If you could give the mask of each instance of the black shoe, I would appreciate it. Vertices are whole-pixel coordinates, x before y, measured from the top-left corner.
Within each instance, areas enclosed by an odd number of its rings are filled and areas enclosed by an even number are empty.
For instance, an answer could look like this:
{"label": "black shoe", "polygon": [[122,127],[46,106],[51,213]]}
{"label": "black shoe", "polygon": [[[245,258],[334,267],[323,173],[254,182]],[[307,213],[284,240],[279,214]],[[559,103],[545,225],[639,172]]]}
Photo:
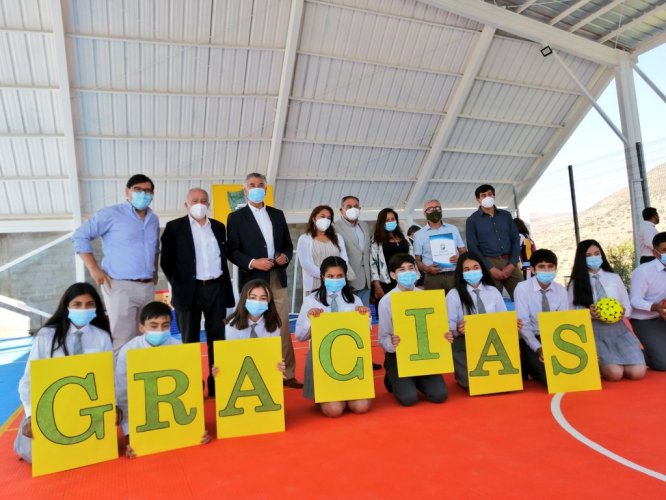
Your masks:
{"label": "black shoe", "polygon": [[384,381],[384,385],[386,389],[389,393],[393,393],[392,388],[388,380],[388,376],[386,375],[385,374],[383,381]]}
{"label": "black shoe", "polygon": [[292,388],[297,389],[303,388],[303,384],[298,381],[298,380],[294,378],[289,378],[291,379],[287,379],[283,380],[283,384],[284,386]]}
{"label": "black shoe", "polygon": [[382,366],[381,364],[375,363],[373,361],[372,366],[373,371],[376,371],[381,370]]}

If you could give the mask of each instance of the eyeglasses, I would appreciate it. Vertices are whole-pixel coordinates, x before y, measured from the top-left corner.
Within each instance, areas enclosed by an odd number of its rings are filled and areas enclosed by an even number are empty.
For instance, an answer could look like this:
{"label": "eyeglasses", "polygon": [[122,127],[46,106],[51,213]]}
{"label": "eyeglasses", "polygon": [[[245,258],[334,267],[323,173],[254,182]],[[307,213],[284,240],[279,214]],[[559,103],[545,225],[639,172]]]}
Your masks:
{"label": "eyeglasses", "polygon": [[154,192],[153,189],[149,188],[142,188],[137,186],[133,186],[131,189],[133,192],[150,194],[151,196]]}
{"label": "eyeglasses", "polygon": [[424,213],[426,214],[434,212],[441,212],[442,210],[441,206],[436,206],[432,207],[429,207],[425,209],[424,208]]}

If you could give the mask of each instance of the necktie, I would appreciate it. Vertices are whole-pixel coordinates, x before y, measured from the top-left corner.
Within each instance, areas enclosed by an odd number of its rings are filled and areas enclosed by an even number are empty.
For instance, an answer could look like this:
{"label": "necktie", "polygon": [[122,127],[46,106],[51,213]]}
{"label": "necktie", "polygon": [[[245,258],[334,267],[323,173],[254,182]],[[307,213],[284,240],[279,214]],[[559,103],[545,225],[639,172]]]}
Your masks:
{"label": "necktie", "polygon": [[548,290],[541,289],[540,291],[542,295],[542,312],[550,312],[550,305],[547,297],[546,294]]}
{"label": "necktie", "polygon": [[480,297],[480,290],[478,289],[473,289],[473,291],[476,295],[476,310],[478,314],[482,314],[486,313],[486,310],[484,305]]}
{"label": "necktie", "polygon": [[74,355],[83,354],[83,350],[82,346],[81,337],[83,332],[79,330],[73,332],[74,336],[73,348],[72,353]]}
{"label": "necktie", "polygon": [[607,295],[598,275],[593,275],[592,277],[593,281],[594,295],[596,295],[596,301],[597,301],[603,298],[607,297]]}
{"label": "necktie", "polygon": [[258,338],[258,336],[256,332],[256,329],[257,323],[253,323],[251,326],[250,333],[250,338]]}
{"label": "necktie", "polygon": [[331,297],[331,312],[338,312],[337,294],[332,294]]}

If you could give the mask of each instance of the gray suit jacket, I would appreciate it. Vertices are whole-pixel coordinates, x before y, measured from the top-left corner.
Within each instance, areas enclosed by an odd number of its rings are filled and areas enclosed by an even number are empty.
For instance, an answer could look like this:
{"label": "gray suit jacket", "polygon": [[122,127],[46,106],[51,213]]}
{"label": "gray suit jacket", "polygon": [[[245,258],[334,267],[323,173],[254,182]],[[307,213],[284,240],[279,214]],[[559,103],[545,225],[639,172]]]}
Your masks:
{"label": "gray suit jacket", "polygon": [[338,220],[334,224],[336,232],[342,236],[344,240],[347,252],[349,264],[356,274],[356,279],[350,282],[350,286],[357,290],[361,290],[365,288],[370,288],[371,279],[370,274],[370,235],[367,223],[360,221],[356,222],[363,232],[364,236],[364,248],[359,247],[357,237],[353,226],[343,217],[339,216]]}

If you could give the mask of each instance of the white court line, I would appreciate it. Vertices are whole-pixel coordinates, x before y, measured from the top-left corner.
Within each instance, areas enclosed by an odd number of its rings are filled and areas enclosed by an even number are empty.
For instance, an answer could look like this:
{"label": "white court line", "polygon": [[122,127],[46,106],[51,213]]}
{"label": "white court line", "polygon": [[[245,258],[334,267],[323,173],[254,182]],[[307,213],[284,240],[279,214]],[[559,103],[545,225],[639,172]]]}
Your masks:
{"label": "white court line", "polygon": [[599,453],[625,466],[657,479],[666,482],[666,475],[652,470],[635,463],[607,449],[595,442],[585,436],[577,430],[567,421],[562,412],[560,405],[564,393],[558,393],[551,399],[551,412],[557,423],[567,432],[577,440]]}

